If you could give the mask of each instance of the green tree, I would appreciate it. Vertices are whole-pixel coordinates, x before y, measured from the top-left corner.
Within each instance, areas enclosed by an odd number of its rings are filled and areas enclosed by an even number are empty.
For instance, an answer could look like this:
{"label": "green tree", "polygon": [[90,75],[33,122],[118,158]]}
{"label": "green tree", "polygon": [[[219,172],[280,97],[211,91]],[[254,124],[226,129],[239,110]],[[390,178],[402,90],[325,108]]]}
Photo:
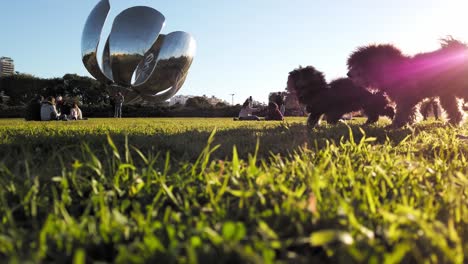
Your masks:
{"label": "green tree", "polygon": [[207,98],[203,96],[194,96],[196,97],[189,98],[186,102],[185,106],[187,107],[198,108],[211,108],[212,106],[209,102]]}

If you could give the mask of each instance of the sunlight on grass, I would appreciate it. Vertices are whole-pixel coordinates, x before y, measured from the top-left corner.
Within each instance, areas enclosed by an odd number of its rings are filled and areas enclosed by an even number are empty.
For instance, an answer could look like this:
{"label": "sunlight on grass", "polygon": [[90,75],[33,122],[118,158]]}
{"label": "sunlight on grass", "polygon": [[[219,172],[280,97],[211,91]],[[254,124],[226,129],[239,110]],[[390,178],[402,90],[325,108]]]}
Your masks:
{"label": "sunlight on grass", "polygon": [[123,263],[138,262],[225,263],[229,262],[256,263],[288,262],[297,263],[329,262],[336,263],[392,263],[425,261],[439,263],[466,263],[468,220],[467,200],[468,172],[467,161],[468,143],[456,136],[468,133],[467,128],[452,128],[439,123],[425,122],[412,129],[387,131],[383,128],[388,122],[362,127],[363,120],[332,126],[326,125],[311,131],[305,128],[305,118],[292,118],[284,122],[234,122],[228,119],[173,119],[91,120],[84,122],[27,123],[19,120],[0,120],[0,217],[0,254],[12,261],[79,263],[98,261]]}

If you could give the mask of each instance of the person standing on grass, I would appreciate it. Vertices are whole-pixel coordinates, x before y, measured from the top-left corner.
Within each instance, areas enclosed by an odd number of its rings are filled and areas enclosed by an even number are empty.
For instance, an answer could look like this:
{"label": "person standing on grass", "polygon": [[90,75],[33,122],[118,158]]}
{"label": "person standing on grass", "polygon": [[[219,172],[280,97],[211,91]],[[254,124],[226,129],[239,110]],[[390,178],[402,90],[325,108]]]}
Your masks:
{"label": "person standing on grass", "polygon": [[122,93],[120,92],[118,92],[115,97],[115,108],[114,117],[119,118],[123,117],[122,116],[122,108],[124,100],[124,97]]}

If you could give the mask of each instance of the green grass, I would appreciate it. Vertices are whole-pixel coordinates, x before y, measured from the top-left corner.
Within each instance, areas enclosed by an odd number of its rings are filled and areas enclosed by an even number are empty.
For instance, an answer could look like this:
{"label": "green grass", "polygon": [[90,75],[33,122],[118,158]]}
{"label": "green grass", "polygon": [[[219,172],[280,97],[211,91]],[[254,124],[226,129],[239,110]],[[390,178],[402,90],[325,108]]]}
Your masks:
{"label": "green grass", "polygon": [[324,125],[311,131],[304,126],[305,118],[291,118],[284,122],[235,122],[229,119],[98,119],[79,122],[25,122],[21,120],[0,120],[0,254],[5,261],[23,263],[53,262],[66,263],[108,262],[133,263],[309,263],[320,262],[343,263],[463,263],[468,261],[468,198],[468,142],[457,135],[468,135],[468,127],[454,128],[435,122],[425,122],[410,129],[386,130],[387,121],[371,126],[362,126],[363,119],[335,126]]}

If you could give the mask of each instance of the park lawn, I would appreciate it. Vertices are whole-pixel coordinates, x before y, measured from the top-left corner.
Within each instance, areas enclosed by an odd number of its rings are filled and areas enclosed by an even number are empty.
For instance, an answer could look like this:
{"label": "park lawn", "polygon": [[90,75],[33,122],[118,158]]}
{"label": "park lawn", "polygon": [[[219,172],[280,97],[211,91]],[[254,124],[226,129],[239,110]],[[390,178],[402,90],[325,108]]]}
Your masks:
{"label": "park lawn", "polygon": [[222,118],[124,119],[95,119],[73,122],[27,122],[17,119],[0,119],[0,256],[11,262],[67,262],[168,263],[270,263],[275,262],[298,263],[326,262],[337,263],[463,263],[468,261],[468,202],[467,198],[468,172],[466,157],[468,153],[468,126],[454,128],[438,122],[424,122],[412,128],[387,130],[388,119],[371,126],[363,126],[363,118],[334,126],[326,124],[312,130],[306,128],[304,118],[287,118],[285,122],[243,121]]}

